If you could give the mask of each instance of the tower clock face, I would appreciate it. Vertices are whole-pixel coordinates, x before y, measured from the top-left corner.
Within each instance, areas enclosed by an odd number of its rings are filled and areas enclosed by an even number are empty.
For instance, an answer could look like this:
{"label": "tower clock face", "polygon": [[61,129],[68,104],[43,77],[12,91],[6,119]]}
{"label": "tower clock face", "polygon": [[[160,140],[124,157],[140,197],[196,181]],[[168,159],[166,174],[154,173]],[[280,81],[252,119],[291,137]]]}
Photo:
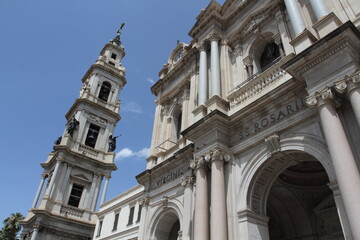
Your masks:
{"label": "tower clock face", "polygon": [[176,63],[183,57],[184,53],[184,52],[185,51],[181,50],[177,52],[173,60],[174,63]]}

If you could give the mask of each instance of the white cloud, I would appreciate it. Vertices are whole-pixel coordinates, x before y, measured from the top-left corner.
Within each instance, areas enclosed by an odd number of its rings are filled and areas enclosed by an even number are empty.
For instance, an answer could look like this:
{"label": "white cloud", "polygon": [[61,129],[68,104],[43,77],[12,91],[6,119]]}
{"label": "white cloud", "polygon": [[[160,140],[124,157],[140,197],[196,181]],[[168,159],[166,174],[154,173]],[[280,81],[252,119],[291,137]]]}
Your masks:
{"label": "white cloud", "polygon": [[145,80],[152,84],[156,83],[155,82],[152,78],[148,78]]}
{"label": "white cloud", "polygon": [[129,102],[125,103],[122,107],[122,110],[126,112],[138,113],[142,113],[142,109],[141,109],[140,105],[139,105],[135,102]]}
{"label": "white cloud", "polygon": [[144,148],[138,151],[135,151],[135,152],[129,148],[124,148],[122,149],[116,153],[116,157],[115,160],[118,161],[119,161],[126,158],[132,157],[138,159],[143,158],[141,159],[148,157],[150,149],[148,148]]}

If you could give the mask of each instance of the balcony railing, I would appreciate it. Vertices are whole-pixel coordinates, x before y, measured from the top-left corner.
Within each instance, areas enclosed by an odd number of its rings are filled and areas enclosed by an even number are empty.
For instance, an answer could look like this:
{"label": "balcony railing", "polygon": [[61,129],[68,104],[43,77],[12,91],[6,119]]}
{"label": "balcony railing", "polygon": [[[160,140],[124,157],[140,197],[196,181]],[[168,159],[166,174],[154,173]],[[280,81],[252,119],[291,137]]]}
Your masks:
{"label": "balcony railing", "polygon": [[83,217],[84,211],[79,209],[75,207],[64,205],[62,205],[60,211],[61,214],[72,216],[76,217],[81,218]]}

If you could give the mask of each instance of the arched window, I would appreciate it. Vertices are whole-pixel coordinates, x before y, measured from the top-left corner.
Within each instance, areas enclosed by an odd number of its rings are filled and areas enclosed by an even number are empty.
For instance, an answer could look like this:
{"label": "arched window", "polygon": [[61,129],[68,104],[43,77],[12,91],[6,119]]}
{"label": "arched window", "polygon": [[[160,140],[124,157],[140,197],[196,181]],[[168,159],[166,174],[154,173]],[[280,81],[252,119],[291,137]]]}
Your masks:
{"label": "arched window", "polygon": [[100,91],[98,97],[100,99],[104,101],[107,101],[110,93],[111,88],[111,84],[110,83],[105,81],[105,83],[104,81],[100,89]]}
{"label": "arched window", "polygon": [[276,62],[274,61],[280,57],[280,53],[279,48],[277,44],[273,42],[269,42],[265,47],[260,59],[260,64],[262,72],[263,71],[271,66]]}

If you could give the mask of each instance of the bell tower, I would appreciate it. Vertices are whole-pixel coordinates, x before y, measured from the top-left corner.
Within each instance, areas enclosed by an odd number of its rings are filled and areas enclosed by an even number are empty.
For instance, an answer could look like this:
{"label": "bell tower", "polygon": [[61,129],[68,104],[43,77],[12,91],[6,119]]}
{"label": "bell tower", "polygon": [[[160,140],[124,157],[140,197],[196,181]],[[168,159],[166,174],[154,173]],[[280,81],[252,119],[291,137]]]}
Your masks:
{"label": "bell tower", "polygon": [[114,163],[116,143],[116,139],[113,135],[115,126],[121,118],[119,114],[120,106],[119,94],[126,83],[125,69],[120,62],[125,55],[125,51],[120,39],[121,32],[124,24],[121,24],[116,36],[104,46],[98,59],[90,67],[82,79],[83,84],[79,96],[66,114],[66,124],[63,134],[55,142],[54,148],[45,162],[40,164],[44,169],[38,190],[31,208],[26,218],[22,223],[23,228],[22,239],[34,240],[39,239],[92,239],[96,221],[95,210],[103,181],[105,178],[100,204],[104,202],[108,183],[112,171],[118,169]]}

